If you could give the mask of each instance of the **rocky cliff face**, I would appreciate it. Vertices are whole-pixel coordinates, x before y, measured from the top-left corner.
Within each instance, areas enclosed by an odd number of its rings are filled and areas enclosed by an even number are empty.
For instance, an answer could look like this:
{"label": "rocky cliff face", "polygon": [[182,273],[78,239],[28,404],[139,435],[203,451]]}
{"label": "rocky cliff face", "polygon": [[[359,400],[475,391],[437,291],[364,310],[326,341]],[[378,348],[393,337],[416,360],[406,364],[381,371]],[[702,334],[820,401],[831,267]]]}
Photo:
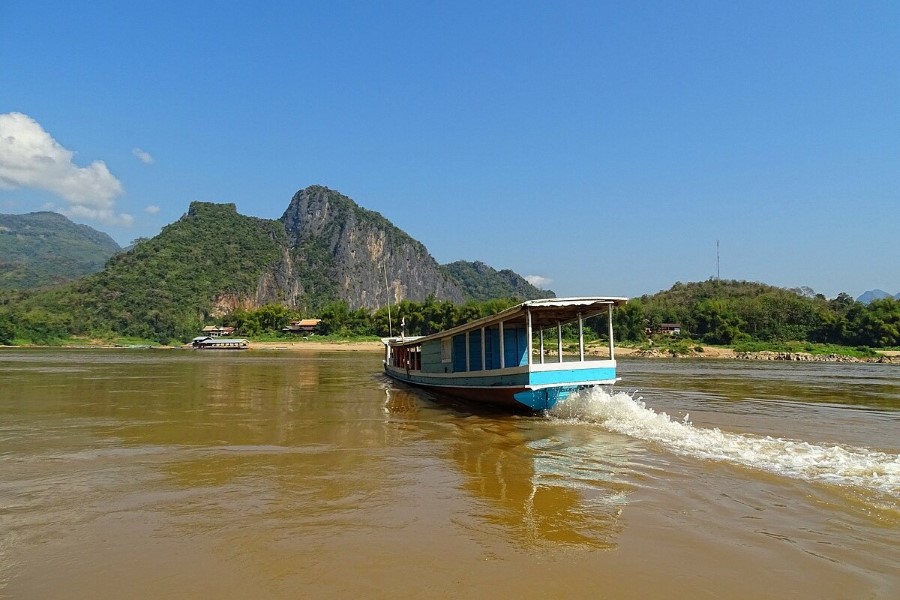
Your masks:
{"label": "rocky cliff face", "polygon": [[281,219],[289,240],[292,267],[302,286],[302,292],[315,297],[332,297],[346,300],[352,308],[378,308],[404,299],[421,301],[431,294],[438,298],[461,303],[467,297],[463,289],[446,275],[424,246],[399,229],[378,213],[361,208],[349,198],[323,186],[311,186],[296,193]]}

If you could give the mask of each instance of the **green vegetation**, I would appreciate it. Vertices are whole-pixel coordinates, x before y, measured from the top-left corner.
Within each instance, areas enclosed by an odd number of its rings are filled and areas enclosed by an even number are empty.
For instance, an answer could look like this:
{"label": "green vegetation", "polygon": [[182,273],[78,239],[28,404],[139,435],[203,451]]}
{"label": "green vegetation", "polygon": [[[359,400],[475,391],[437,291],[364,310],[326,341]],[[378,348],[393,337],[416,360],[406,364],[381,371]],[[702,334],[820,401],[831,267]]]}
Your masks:
{"label": "green vegetation", "polygon": [[62,215],[51,212],[37,212],[21,215],[10,215],[0,214],[0,290],[28,289],[59,284],[101,270],[108,259],[122,249],[108,235],[85,225],[77,225]]}
{"label": "green vegetation", "polygon": [[[670,290],[636,299],[614,313],[614,327],[618,340],[679,355],[703,351],[699,343],[729,345],[737,351],[759,351],[798,352],[868,357],[875,354],[872,348],[888,348],[900,345],[900,303],[890,297],[864,305],[843,294],[829,301],[820,296],[753,283],[729,281],[710,281],[690,284],[677,284]],[[332,302],[309,314],[274,303],[252,310],[238,308],[219,319],[194,317],[182,332],[151,327],[170,327],[172,318],[134,324],[124,320],[121,328],[79,309],[73,298],[87,298],[93,289],[85,283],[84,287],[70,286],[52,294],[42,294],[40,306],[25,297],[0,309],[0,344],[29,343],[52,345],[75,336],[87,336],[122,345],[182,343],[198,334],[203,325],[213,323],[236,327],[236,334],[261,340],[297,339],[295,335],[280,332],[292,320],[308,317],[321,318],[318,340],[370,339],[399,333],[402,321],[406,335],[426,335],[493,314],[522,301],[518,297],[472,302],[460,305],[430,297],[422,302],[403,301],[390,307],[377,310],[351,309],[345,301]],[[601,317],[588,320],[585,335],[588,341],[605,339],[606,319]],[[653,331],[663,322],[679,323],[683,330],[678,336],[653,335]],[[159,314],[159,292],[144,306],[135,307],[148,317]],[[576,328],[569,324],[563,332],[569,346],[577,337]],[[114,296],[109,296],[109,306],[116,306]],[[122,340],[123,335],[134,336],[129,340]],[[149,335],[129,331],[149,331]]]}
{"label": "green vegetation", "polygon": [[[320,334],[342,338],[384,336],[404,330],[407,335],[428,335],[502,310],[525,298],[548,296],[511,271],[497,271],[482,263],[456,262],[441,268],[444,276],[458,283],[473,300],[462,305],[430,296],[422,302],[405,301],[375,310],[354,308],[340,299],[331,273],[335,254],[325,241],[336,237],[309,235],[292,247],[284,223],[239,215],[234,205],[194,202],[186,215],[151,239],[137,240],[133,247],[110,258],[102,271],[46,290],[0,290],[0,345],[27,343],[49,345],[72,340],[97,340],[126,345],[186,343],[210,323],[234,326],[240,336],[282,339],[281,329],[292,320],[307,317],[321,318]],[[677,355],[695,352],[699,343],[729,345],[737,349],[775,349],[779,351],[868,355],[872,349],[900,346],[900,301],[887,297],[864,305],[844,293],[830,300],[807,289],[789,290],[752,282],[710,280],[690,284],[677,283],[669,290],[635,299],[615,312],[614,325],[619,341],[642,343],[652,336],[657,346]],[[324,222],[325,229],[344,226],[350,220],[367,220],[386,232],[387,242],[411,240],[377,213],[366,211],[340,195],[332,208],[340,215]],[[279,299],[291,285],[302,286],[302,306],[289,306]],[[586,338],[602,339],[606,332],[606,318],[589,319]],[[657,334],[662,323],[679,323],[682,333],[674,337]],[[38,222],[69,221],[49,213],[37,213]],[[259,297],[274,297],[276,301],[251,309]],[[574,326],[563,329],[568,341],[578,338]],[[0,227],[0,242],[10,235],[11,225]],[[265,281],[266,296],[259,292]]]}
{"label": "green vegetation", "polygon": [[[319,339],[373,338],[400,334],[402,321],[406,335],[426,335],[462,324],[470,320],[493,314],[518,303],[521,299],[498,299],[481,302],[474,301],[460,305],[430,297],[420,303],[405,300],[390,307],[390,317],[387,306],[374,312],[363,308],[352,310],[345,301],[331,302],[315,314],[321,321],[319,328]],[[220,324],[236,327],[241,335],[254,336],[254,339],[272,339],[271,335],[278,335],[277,339],[296,336],[292,334],[286,336],[276,333],[292,319],[299,319],[302,315],[271,305],[255,311],[238,311],[223,317]],[[263,322],[266,326],[257,326]]]}
{"label": "green vegetation", "polygon": [[498,271],[481,262],[458,261],[440,267],[445,274],[460,285],[467,293],[471,299],[481,301],[510,296],[521,297],[525,299],[537,299],[555,296],[554,292],[539,289],[511,270],[504,270]]}
{"label": "green vegetation", "polygon": [[[52,344],[78,336],[110,341],[130,335],[134,344],[187,342],[207,323],[234,326],[239,335],[261,339],[286,339],[280,330],[295,318],[320,317],[320,335],[343,339],[398,334],[403,322],[406,335],[426,335],[501,311],[522,300],[515,298],[475,301],[460,305],[430,297],[422,302],[403,301],[390,307],[377,310],[351,309],[345,301],[330,302],[314,312],[288,308],[279,304],[269,304],[253,310],[238,308],[215,321],[196,298],[214,296],[218,278],[230,278],[229,289],[233,294],[249,293],[259,276],[258,270],[247,269],[235,276],[235,260],[247,266],[277,259],[267,241],[279,233],[264,221],[235,223],[222,214],[218,222],[232,234],[254,238],[256,257],[229,255],[228,245],[194,249],[186,242],[182,249],[191,260],[181,261],[184,270],[172,269],[172,262],[159,259],[160,254],[172,252],[170,244],[158,248],[156,239],[144,241],[112,261],[110,269],[86,279],[39,295],[10,294],[0,297],[0,344],[25,343]],[[888,297],[865,305],[843,294],[830,301],[821,296],[754,283],[729,281],[677,284],[666,292],[634,299],[613,314],[617,340],[641,344],[654,337],[656,348],[675,354],[696,353],[699,343],[728,345],[739,351],[773,351],[872,356],[872,349],[900,346],[900,302]],[[586,339],[604,339],[606,329],[605,317],[587,321]],[[683,329],[679,336],[653,335],[661,323],[679,323]],[[574,326],[564,327],[564,338],[578,338]],[[177,222],[165,234],[170,239],[180,236]],[[115,266],[139,260],[138,266],[120,270]],[[140,294],[116,292],[129,287],[142,289]]]}
{"label": "green vegetation", "polygon": [[[831,301],[808,290],[789,290],[752,282],[710,280],[697,283],[676,283],[670,290],[632,300],[615,314],[614,325],[615,335],[621,340],[644,341],[664,323],[678,323],[682,329],[681,338],[694,339],[710,344],[733,345],[737,348],[753,347],[759,349],[763,343],[766,349],[783,348],[789,343],[811,348],[796,351],[828,353],[837,346],[884,348],[900,345],[900,302],[888,297],[864,305],[843,292]],[[592,323],[598,331],[605,330],[605,323]]]}
{"label": "green vegetation", "polygon": [[123,336],[154,340],[163,344],[191,339],[210,318],[214,302],[223,298],[236,302],[254,295],[261,275],[280,259],[278,240],[286,234],[279,222],[240,216],[234,206],[194,202],[183,218],[166,227],[157,237],[139,242],[128,251],[114,256],[102,272],[44,292],[8,292],[0,296],[0,337],[11,337],[2,323],[13,324],[12,338],[48,345],[52,340],[80,336],[108,339]]}
{"label": "green vegetation", "polygon": [[835,354],[863,358],[877,356],[877,352],[866,346],[853,347],[835,344],[804,342],[776,342],[772,343],[749,341],[733,344],[733,349],[738,352],[754,352],[767,351],[793,353],[806,353],[814,355],[831,355]]}
{"label": "green vegetation", "polygon": [[255,310],[238,309],[223,319],[221,324],[233,327],[240,335],[257,337],[267,335],[280,334],[283,327],[287,326],[292,319],[299,318],[296,313],[281,305],[273,304],[267,304]]}
{"label": "green vegetation", "polygon": [[[184,343],[198,334],[202,327],[230,309],[218,323],[235,326],[244,336],[277,335],[290,320],[303,315],[321,317],[323,333],[334,335],[387,335],[390,330],[387,307],[375,312],[364,309],[351,310],[345,302],[337,301],[338,293],[332,276],[334,255],[324,236],[310,236],[293,249],[294,271],[291,275],[288,234],[282,222],[239,216],[234,205],[193,202],[187,214],[151,239],[138,239],[130,249],[111,258],[101,272],[47,290],[0,290],[0,344],[28,343],[46,345],[81,337],[109,342],[123,336],[159,344]],[[394,308],[396,330],[405,315],[410,335],[426,329],[432,331],[464,321],[469,316],[486,314],[496,303],[458,306],[431,298],[420,304],[406,301]],[[248,310],[258,296],[258,287],[265,278],[274,284],[277,278],[294,277],[303,287],[303,306],[285,306],[283,302]],[[377,213],[358,208],[348,199],[337,197],[335,211],[344,214],[325,223],[328,228],[340,227],[348,218],[362,219],[384,229],[389,243],[414,242]],[[482,265],[486,278],[495,278],[490,285],[479,285],[477,277],[467,279],[479,294],[507,292],[515,285],[529,284],[512,272],[499,272]],[[532,297],[538,290],[523,288]]]}

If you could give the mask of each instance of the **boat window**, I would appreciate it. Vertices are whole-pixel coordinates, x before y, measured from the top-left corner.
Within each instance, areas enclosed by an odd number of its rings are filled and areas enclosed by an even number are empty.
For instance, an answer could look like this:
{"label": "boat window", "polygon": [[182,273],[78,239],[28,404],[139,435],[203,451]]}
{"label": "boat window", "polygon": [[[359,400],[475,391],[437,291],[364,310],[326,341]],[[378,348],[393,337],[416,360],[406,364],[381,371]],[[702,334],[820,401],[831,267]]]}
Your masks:
{"label": "boat window", "polygon": [[504,329],[504,363],[506,367],[517,366],[523,366],[528,364],[527,349],[527,336],[525,328],[513,326]]}
{"label": "boat window", "polygon": [[444,363],[451,362],[452,358],[452,338],[441,338],[441,362]]}
{"label": "boat window", "polygon": [[467,370],[466,361],[466,334],[459,334],[453,337],[452,360],[453,368],[453,372],[464,372]]}
{"label": "boat window", "polygon": [[475,330],[469,333],[469,358],[470,370],[474,371],[478,371],[482,370],[482,355],[481,330]]}
{"label": "boat window", "polygon": [[499,328],[495,326],[485,328],[485,338],[484,342],[485,352],[485,361],[484,370],[500,369],[500,359]]}

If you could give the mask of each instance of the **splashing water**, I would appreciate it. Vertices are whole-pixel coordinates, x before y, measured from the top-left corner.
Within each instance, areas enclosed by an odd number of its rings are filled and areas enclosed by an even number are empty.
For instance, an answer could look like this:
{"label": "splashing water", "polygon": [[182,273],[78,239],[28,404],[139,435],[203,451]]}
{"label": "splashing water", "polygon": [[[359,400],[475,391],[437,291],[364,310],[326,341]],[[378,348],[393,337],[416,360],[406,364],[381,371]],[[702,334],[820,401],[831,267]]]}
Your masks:
{"label": "splashing water", "polygon": [[692,426],[687,417],[682,421],[674,420],[666,414],[647,407],[641,398],[622,392],[611,394],[600,388],[594,388],[572,396],[549,411],[549,416],[558,419],[599,423],[608,430],[659,444],[675,453],[703,459],[732,463],[789,477],[840,485],[858,486],[900,499],[900,455],[853,447],[823,446],[800,441],[725,432],[718,429],[705,429]]}

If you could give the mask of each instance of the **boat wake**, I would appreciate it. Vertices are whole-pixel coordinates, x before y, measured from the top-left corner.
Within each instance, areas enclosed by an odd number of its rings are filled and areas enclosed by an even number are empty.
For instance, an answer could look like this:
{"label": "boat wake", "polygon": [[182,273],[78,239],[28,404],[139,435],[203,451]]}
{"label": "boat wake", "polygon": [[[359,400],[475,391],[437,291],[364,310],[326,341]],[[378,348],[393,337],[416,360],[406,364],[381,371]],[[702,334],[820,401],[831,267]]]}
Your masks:
{"label": "boat wake", "polygon": [[696,427],[687,418],[677,420],[646,406],[642,399],[625,392],[609,393],[601,388],[594,388],[572,396],[549,411],[549,416],[556,419],[597,423],[611,431],[659,444],[671,452],[700,459],[724,462],[795,478],[843,486],[856,486],[900,499],[900,455],[854,447],[817,445],[802,441],[727,432]]}

